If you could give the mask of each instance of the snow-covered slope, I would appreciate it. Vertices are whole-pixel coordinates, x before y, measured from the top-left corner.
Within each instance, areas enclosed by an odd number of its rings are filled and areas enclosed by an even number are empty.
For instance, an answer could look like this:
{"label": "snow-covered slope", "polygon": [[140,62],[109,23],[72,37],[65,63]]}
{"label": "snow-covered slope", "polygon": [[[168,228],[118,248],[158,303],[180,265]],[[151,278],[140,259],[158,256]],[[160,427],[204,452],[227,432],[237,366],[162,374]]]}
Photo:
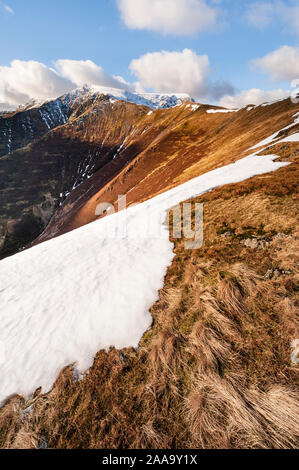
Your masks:
{"label": "snow-covered slope", "polygon": [[295,113],[292,118],[295,118],[293,123],[283,128],[277,132],[276,132],[262,141],[258,143],[249,149],[249,150],[253,150],[262,147],[271,146],[275,145],[279,143],[288,142],[295,142],[299,140],[299,135],[298,133],[292,134],[285,138],[281,139],[280,136],[282,132],[291,128],[296,124],[299,124],[299,113]]}
{"label": "snow-covered slope", "polygon": [[124,99],[130,102],[140,105],[144,105],[149,107],[153,109],[161,109],[170,108],[188,102],[195,102],[189,95],[185,94],[156,94],[152,93],[136,94],[124,91]]}
{"label": "snow-covered slope", "polygon": [[76,362],[78,370],[82,372],[90,366],[97,351],[112,346],[119,348],[137,346],[142,335],[151,325],[150,307],[157,299],[159,290],[163,285],[164,275],[173,258],[173,246],[169,239],[168,227],[163,224],[167,210],[180,202],[225,184],[232,183],[275,170],[288,163],[275,162],[276,155],[259,156],[253,154],[236,162],[205,174],[137,206],[102,219],[58,238],[51,240],[0,262],[0,402],[13,394],[29,395],[38,387],[42,386],[43,392],[47,392],[52,386],[59,371],[65,366]]}
{"label": "snow-covered slope", "polygon": [[236,112],[240,109],[222,109],[218,108],[220,109],[209,109],[205,112],[208,114],[227,113],[231,113]]}

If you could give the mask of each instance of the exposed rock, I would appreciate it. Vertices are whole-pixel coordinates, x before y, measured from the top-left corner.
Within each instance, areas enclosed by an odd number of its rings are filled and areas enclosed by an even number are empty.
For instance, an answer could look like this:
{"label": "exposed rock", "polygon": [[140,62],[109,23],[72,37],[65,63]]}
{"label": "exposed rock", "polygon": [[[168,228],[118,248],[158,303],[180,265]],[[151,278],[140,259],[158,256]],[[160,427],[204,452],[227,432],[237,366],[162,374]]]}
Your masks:
{"label": "exposed rock", "polygon": [[286,239],[290,238],[288,239],[292,238],[292,236],[284,233],[278,233],[273,237],[273,241],[275,239]]}
{"label": "exposed rock", "polygon": [[262,237],[255,237],[253,238],[249,238],[241,241],[242,244],[251,249],[265,249],[269,245],[269,241]]}
{"label": "exposed rock", "polygon": [[234,232],[230,231],[228,231],[226,232],[222,234],[221,233],[221,237],[225,238],[230,237],[232,237],[234,234]]}
{"label": "exposed rock", "polygon": [[292,272],[291,270],[284,270],[277,268],[272,268],[274,269],[269,269],[264,276],[264,279],[276,279],[281,276],[285,275],[289,275],[293,273]]}
{"label": "exposed rock", "polygon": [[47,224],[54,213],[57,205],[57,201],[50,193],[46,193],[44,196],[45,200],[41,203],[33,207],[33,213],[36,217],[41,219],[45,225]]}

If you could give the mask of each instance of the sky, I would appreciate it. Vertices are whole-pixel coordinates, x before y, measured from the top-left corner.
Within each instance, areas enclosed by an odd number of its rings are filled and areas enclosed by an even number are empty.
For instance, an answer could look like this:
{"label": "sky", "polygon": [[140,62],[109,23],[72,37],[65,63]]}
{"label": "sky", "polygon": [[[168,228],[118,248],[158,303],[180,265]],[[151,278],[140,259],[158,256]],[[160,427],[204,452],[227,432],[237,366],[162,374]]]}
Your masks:
{"label": "sky", "polygon": [[43,100],[55,98],[83,84],[124,88],[134,92],[187,93],[197,101],[229,107],[239,107],[248,104],[258,104],[288,96],[299,78],[299,0],[91,0],[0,0],[0,109],[11,109],[34,98]]}

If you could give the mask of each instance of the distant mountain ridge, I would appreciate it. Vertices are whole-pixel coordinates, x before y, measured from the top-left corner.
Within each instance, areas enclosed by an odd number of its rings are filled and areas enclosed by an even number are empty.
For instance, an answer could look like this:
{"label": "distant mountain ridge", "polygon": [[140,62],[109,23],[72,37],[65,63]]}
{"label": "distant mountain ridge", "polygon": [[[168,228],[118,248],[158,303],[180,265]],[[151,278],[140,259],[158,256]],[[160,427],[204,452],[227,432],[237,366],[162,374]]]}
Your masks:
{"label": "distant mountain ridge", "polygon": [[[142,106],[146,106],[152,110],[157,109],[165,109],[181,105],[181,104],[195,101],[188,94],[164,94],[150,93],[138,94],[119,89],[96,86],[91,87],[86,85],[53,100],[45,100],[33,99],[24,105],[19,106],[15,111],[2,111],[0,114],[0,156],[8,154],[17,149],[23,147],[35,139],[40,137],[50,130],[64,124],[78,111],[78,115],[82,113],[85,108],[89,107],[92,103],[106,100],[112,103],[115,101],[124,101]],[[15,117],[14,122],[14,126],[10,126],[12,117]]]}
{"label": "distant mountain ridge", "polygon": [[85,85],[68,93],[57,98],[58,99],[44,100],[32,99],[27,103],[18,107],[16,111],[18,112],[41,107],[46,104],[59,100],[64,101],[68,101],[72,103],[76,101],[94,97],[97,95],[104,95],[110,98],[118,100],[123,100],[134,103],[134,104],[147,106],[153,109],[164,109],[179,105],[186,102],[195,102],[191,96],[185,93],[137,93],[126,90],[100,86],[91,86]]}

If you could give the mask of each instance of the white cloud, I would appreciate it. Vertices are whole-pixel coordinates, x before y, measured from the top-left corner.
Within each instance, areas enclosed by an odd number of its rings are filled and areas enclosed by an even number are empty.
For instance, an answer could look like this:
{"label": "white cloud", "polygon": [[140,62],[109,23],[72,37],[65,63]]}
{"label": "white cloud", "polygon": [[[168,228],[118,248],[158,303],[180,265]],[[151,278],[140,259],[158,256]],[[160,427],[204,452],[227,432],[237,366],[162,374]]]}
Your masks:
{"label": "white cloud", "polygon": [[15,60],[8,66],[0,66],[0,94],[0,109],[9,109],[26,103],[33,98],[44,100],[57,98],[59,96],[85,84],[105,86],[129,89],[130,86],[120,77],[112,77],[103,71],[103,69],[95,64],[91,61],[83,61],[61,60],[57,61],[55,65],[55,69],[48,67],[42,63],[34,61],[27,61]]}
{"label": "white cloud", "polygon": [[0,66],[0,80],[4,87],[5,102],[10,105],[16,106],[20,104],[23,104],[32,98],[45,99],[56,97],[70,90],[74,87],[70,81],[62,77],[53,69],[39,62],[33,61],[25,61],[15,60],[8,66]]}
{"label": "white cloud", "polygon": [[254,89],[245,90],[238,94],[233,96],[227,95],[222,97],[219,102],[219,106],[230,108],[238,108],[243,107],[250,104],[255,105],[259,105],[263,103],[268,102],[275,101],[280,99],[284,99],[290,96],[290,91],[285,90],[281,89],[266,91],[260,89],[252,88]]}
{"label": "white cloud", "polygon": [[122,19],[128,28],[133,29],[146,30],[158,32],[166,34],[189,36],[212,28],[216,26],[220,11],[218,8],[212,8],[203,0],[123,0],[117,0],[117,4],[121,14]]}
{"label": "white cloud", "polygon": [[210,73],[210,65],[208,55],[198,55],[189,49],[185,49],[181,52],[170,52],[166,51],[150,53],[145,54],[138,59],[133,60],[130,65],[130,69],[138,78],[144,87],[152,88],[156,91],[161,92],[185,92],[194,95],[204,95],[206,92],[206,83]]}
{"label": "white cloud", "polygon": [[181,52],[174,52],[164,51],[145,54],[138,59],[133,60],[130,65],[131,71],[138,77],[139,85],[144,88],[150,88],[157,92],[168,93],[174,92],[179,93],[187,93],[197,99],[201,99],[218,98],[226,93],[233,93],[233,87],[225,82],[221,83],[214,83],[210,82],[210,63],[207,55],[198,55],[193,51],[189,49],[185,49]]}
{"label": "white cloud", "polygon": [[298,4],[297,6],[288,7],[282,4],[281,9],[281,14],[283,19],[286,23],[286,24],[290,25],[295,32],[299,35],[299,8]]}
{"label": "white cloud", "polygon": [[275,7],[273,3],[265,2],[257,2],[250,5],[246,11],[245,15],[249,25],[262,29],[272,23],[274,18],[275,12]]}
{"label": "white cloud", "polygon": [[245,11],[245,16],[249,25],[262,29],[275,22],[279,22],[282,23],[299,35],[299,7],[294,0],[293,5],[277,0],[273,1],[255,2],[255,3],[248,5]]}
{"label": "white cloud", "polygon": [[64,59],[66,60],[58,60],[55,64],[56,69],[57,69],[61,76],[66,78],[75,84],[80,87],[86,84],[95,85],[118,88],[127,88],[127,84],[121,77],[115,78],[106,73],[101,67],[97,65],[93,62],[89,60],[83,61],[70,60]]}
{"label": "white cloud", "polygon": [[275,82],[287,81],[291,81],[295,79],[299,78],[299,48],[288,46],[283,46],[278,49],[272,52],[261,58],[255,59],[252,63],[253,66],[260,69],[265,73],[269,74],[271,80]]}
{"label": "white cloud", "polygon": [[2,5],[5,10],[9,13],[13,15],[15,14],[14,10],[8,5],[4,4]]}

